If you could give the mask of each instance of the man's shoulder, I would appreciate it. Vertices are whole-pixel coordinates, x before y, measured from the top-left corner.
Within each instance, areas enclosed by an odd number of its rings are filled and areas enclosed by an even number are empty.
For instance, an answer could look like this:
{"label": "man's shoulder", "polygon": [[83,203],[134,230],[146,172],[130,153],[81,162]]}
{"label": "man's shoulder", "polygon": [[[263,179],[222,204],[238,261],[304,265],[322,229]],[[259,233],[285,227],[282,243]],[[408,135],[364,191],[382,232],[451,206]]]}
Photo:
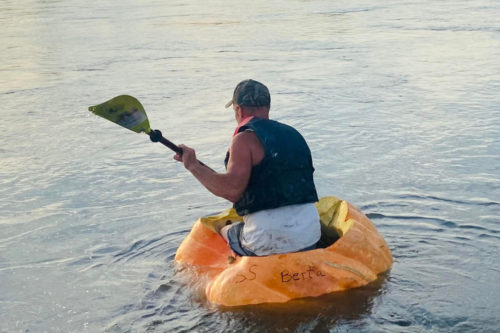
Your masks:
{"label": "man's shoulder", "polygon": [[246,129],[246,130],[240,132],[233,137],[232,141],[232,145],[241,146],[246,146],[248,147],[250,143],[251,144],[256,142],[260,142],[258,138],[258,137],[254,131],[250,129]]}
{"label": "man's shoulder", "polygon": [[232,142],[231,147],[231,151],[239,151],[237,152],[245,151],[252,156],[252,165],[258,164],[264,158],[265,152],[264,148],[257,134],[253,131],[243,131],[234,136]]}

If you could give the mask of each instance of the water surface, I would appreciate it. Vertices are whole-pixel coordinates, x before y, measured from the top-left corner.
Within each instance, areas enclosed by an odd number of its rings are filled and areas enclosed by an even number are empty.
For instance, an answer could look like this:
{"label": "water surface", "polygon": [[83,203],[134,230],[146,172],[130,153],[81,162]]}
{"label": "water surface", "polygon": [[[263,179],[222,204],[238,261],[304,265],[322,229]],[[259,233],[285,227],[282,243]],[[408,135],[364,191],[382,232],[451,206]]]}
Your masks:
{"label": "water surface", "polygon": [[[220,1],[59,1],[5,0],[0,5],[0,99],[1,103],[0,144],[0,331],[5,332],[240,332],[423,332],[498,332],[499,290],[500,136],[500,5],[495,1],[273,1],[254,1],[250,4]],[[223,109],[237,82],[250,77],[264,82],[272,90],[272,118],[294,125],[305,135],[313,153],[319,195],[336,195],[363,209],[387,240],[395,259],[392,269],[368,287],[287,304],[223,310],[207,303],[203,296],[173,264],[174,253],[197,217],[229,207],[227,201],[212,196],[193,179],[164,147],[150,143],[147,136],[129,132],[89,114],[86,108],[120,94],[134,94],[145,106],[153,128],[159,128],[170,140],[195,147],[201,160],[219,171],[235,124],[231,110]]]}

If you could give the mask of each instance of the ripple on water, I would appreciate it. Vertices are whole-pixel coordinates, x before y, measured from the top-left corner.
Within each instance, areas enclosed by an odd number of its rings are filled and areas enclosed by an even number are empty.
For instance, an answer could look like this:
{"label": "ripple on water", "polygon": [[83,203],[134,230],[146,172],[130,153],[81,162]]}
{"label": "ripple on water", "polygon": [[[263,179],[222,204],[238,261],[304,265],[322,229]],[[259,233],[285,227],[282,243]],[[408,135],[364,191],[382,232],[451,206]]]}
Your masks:
{"label": "ripple on water", "polygon": [[[469,318],[466,316],[454,316],[438,311],[438,307],[430,308],[426,308],[425,305],[416,304],[412,304],[404,309],[398,309],[397,312],[391,312],[382,314],[381,317],[374,320],[378,324],[384,324],[384,327],[389,324],[384,330],[390,332],[398,332],[402,331],[409,332],[442,330],[461,331],[468,328],[474,330],[478,329],[469,322]],[[441,305],[445,306],[448,304],[443,304]]]}
{"label": "ripple on water", "polygon": [[[5,332],[30,331],[99,332],[106,325],[108,332],[241,332],[405,332],[438,331],[477,332],[498,330],[499,227],[498,144],[499,5],[494,1],[386,1],[382,4],[366,1],[254,1],[249,12],[247,2],[160,0],[109,2],[45,1],[3,1],[0,10],[2,52],[0,82],[3,112],[0,124],[0,321]],[[396,261],[381,285],[288,304],[224,310],[207,304],[201,291],[191,289],[172,264],[175,251],[197,217],[229,206],[225,201],[214,199],[159,145],[147,144],[147,137],[130,133],[90,115],[86,107],[124,92],[139,96],[155,126],[168,131],[168,138],[193,144],[202,159],[217,167],[219,153],[226,150],[233,127],[233,115],[222,107],[238,80],[251,76],[269,84],[273,97],[272,117],[299,127],[313,150],[318,190],[360,203],[390,246]]]}

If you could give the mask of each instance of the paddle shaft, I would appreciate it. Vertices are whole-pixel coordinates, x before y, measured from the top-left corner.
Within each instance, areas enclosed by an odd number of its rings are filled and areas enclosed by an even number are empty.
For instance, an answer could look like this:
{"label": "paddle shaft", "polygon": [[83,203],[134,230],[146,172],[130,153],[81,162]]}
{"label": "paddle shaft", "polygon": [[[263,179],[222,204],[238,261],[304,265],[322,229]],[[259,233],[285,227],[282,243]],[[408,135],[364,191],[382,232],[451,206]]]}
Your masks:
{"label": "paddle shaft", "polygon": [[183,151],[182,148],[179,147],[167,139],[163,137],[161,132],[158,130],[152,130],[149,135],[152,142],[159,142],[161,143],[173,151],[181,155],[182,155]]}
{"label": "paddle shaft", "polygon": [[[149,134],[151,142],[159,142],[161,143],[173,151],[181,155],[182,155],[183,151],[182,148],[179,147],[167,139],[163,137],[161,131],[157,130],[151,130]],[[213,171],[213,170],[202,162],[198,161],[200,164],[208,168]]]}

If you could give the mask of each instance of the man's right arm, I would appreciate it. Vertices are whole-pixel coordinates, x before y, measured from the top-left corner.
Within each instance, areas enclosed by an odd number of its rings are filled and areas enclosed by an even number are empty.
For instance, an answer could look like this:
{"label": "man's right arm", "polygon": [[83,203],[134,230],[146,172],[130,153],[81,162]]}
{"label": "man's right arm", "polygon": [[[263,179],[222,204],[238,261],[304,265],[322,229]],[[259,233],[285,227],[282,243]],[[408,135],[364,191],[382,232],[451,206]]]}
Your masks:
{"label": "man's right arm", "polygon": [[227,167],[227,172],[222,174],[215,172],[197,161],[195,151],[191,148],[184,145],[179,145],[183,150],[183,156],[175,155],[175,159],[183,162],[185,167],[194,175],[196,179],[212,193],[217,196],[222,197],[234,203],[240,199],[248,184],[250,178],[252,167],[252,154],[251,149],[255,143],[256,139],[254,133],[241,133],[233,137],[230,150],[231,152]]}

